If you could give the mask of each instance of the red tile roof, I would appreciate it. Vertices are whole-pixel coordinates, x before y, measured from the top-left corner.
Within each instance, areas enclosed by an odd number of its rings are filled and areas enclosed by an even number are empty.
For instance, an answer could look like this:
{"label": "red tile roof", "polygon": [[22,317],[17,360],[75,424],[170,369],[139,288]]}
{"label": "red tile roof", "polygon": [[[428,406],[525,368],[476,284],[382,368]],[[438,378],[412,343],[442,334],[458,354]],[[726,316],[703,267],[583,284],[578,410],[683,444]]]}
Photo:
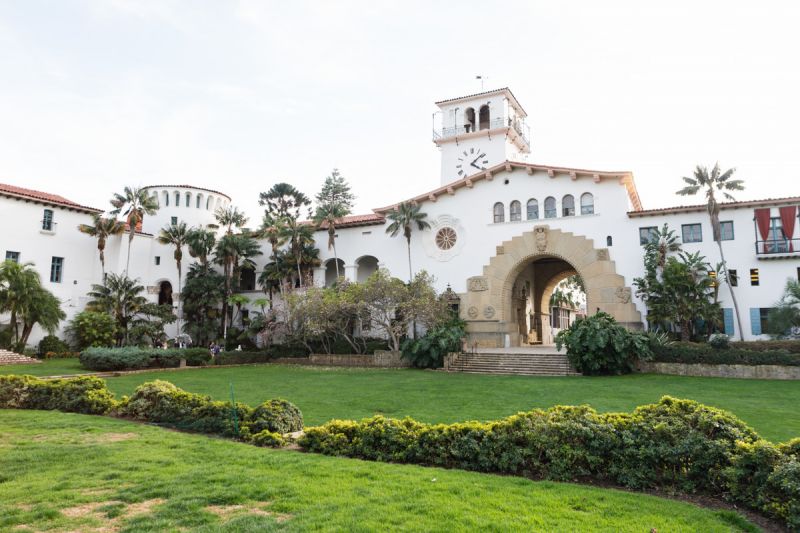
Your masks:
{"label": "red tile roof", "polygon": [[4,195],[10,197],[30,200],[47,205],[51,205],[92,213],[102,213],[102,210],[78,204],[59,195],[48,193],[7,184],[0,183],[0,195]]}
{"label": "red tile roof", "polygon": [[[378,214],[372,213],[371,214],[353,215],[348,216],[338,219],[336,226],[338,228],[365,226],[383,224],[386,218]],[[318,231],[327,230],[327,223],[323,223],[318,229]]]}
{"label": "red tile roof", "polygon": [[[756,207],[765,207],[785,205],[796,205],[800,204],[800,197],[784,197],[782,198],[771,198],[755,200],[724,202],[719,203],[721,209],[730,209]],[[628,213],[628,217],[641,217],[693,212],[703,212],[707,210],[707,204],[696,204],[694,205],[677,206],[645,210],[633,211]]]}

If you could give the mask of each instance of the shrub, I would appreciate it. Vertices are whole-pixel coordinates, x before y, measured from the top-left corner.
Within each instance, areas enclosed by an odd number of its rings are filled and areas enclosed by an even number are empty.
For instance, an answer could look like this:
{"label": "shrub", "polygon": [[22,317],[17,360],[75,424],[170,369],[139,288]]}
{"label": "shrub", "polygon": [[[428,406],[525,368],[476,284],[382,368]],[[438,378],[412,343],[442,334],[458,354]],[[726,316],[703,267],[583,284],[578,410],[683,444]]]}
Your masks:
{"label": "shrub", "polygon": [[174,349],[158,349],[131,347],[113,348],[98,348],[85,349],[80,356],[81,365],[88,369],[102,371],[131,370],[155,367],[165,368],[178,367],[181,359],[186,359],[188,366],[201,366],[206,364],[211,358],[209,351],[204,348]]}
{"label": "shrub", "polygon": [[420,368],[442,368],[445,354],[452,352],[461,351],[461,344],[465,334],[466,322],[456,317],[450,321],[433,328],[417,339],[408,338],[401,344],[403,357],[410,360],[413,366]]}
{"label": "shrub", "polygon": [[800,340],[761,340],[759,341],[738,341],[730,343],[731,348],[750,351],[764,352],[765,351],[784,351],[786,352],[800,354]]}
{"label": "shrub", "polygon": [[243,425],[247,426],[250,432],[255,435],[264,431],[276,432],[283,434],[302,430],[303,426],[303,417],[301,412],[294,404],[282,399],[274,399],[263,403],[251,411],[249,418],[245,420]]}
{"label": "shrub", "polygon": [[274,358],[271,351],[248,352],[244,351],[232,351],[228,352],[220,352],[213,360],[213,365],[228,365],[247,364],[266,363]]}
{"label": "shrub", "polygon": [[0,377],[0,408],[57,410],[87,414],[103,414],[112,409],[115,405],[112,393],[108,390],[104,381],[94,377],[83,377],[64,379],[44,380],[30,376],[5,375]]}
{"label": "shrub", "polygon": [[590,375],[607,374],[620,374],[632,372],[636,358],[647,359],[651,356],[650,340],[647,335],[628,331],[616,322],[612,316],[602,311],[585,318],[579,318],[568,328],[559,332],[556,337],[556,344],[559,350],[565,345],[567,349],[567,355],[572,365],[581,373]]}
{"label": "shrub", "polygon": [[63,341],[54,335],[48,335],[43,337],[38,346],[38,354],[42,357],[49,352],[54,353],[62,353],[69,352],[69,347],[66,342]]}
{"label": "shrub", "polygon": [[286,446],[287,442],[285,438],[281,434],[269,431],[270,430],[264,430],[252,436],[249,442],[255,446],[264,447],[280,448]]}
{"label": "shrub", "polygon": [[302,414],[294,405],[284,400],[274,400],[266,402],[255,409],[241,403],[236,403],[235,407],[229,402],[214,401],[210,397],[187,392],[166,381],[157,380],[140,385],[131,396],[123,401],[118,411],[120,415],[190,431],[227,436],[240,436],[252,439],[255,435],[265,431],[282,432],[297,431],[303,429]]}
{"label": "shrub", "polygon": [[720,350],[728,348],[730,339],[727,335],[719,333],[715,333],[709,337],[708,344],[713,348]]}
{"label": "shrub", "polygon": [[318,427],[308,428],[297,443],[306,451],[357,458],[511,474],[556,480],[592,480],[638,489],[659,489],[686,493],[727,494],[729,499],[785,521],[792,528],[800,527],[800,438],[777,447],[760,439],[754,431],[730,413],[691,401],[664,397],[656,404],[642,406],[629,413],[599,414],[587,406],[553,408],[522,413],[498,421],[430,425],[409,419],[397,420],[376,416],[359,422],[334,420]]}
{"label": "shrub", "polygon": [[112,316],[105,312],[87,311],[83,311],[75,316],[67,327],[67,331],[71,339],[73,344],[79,351],[89,347],[112,347],[115,343],[117,330],[116,321]]}
{"label": "shrub", "polygon": [[709,344],[695,343],[685,343],[681,342],[665,346],[658,346],[653,348],[653,360],[659,362],[694,364],[727,364],[750,365],[771,365],[800,366],[800,353],[791,353],[783,348],[786,343],[775,343],[781,349],[769,350],[758,349],[754,350],[739,348],[742,346],[759,343],[743,343],[739,342],[731,343],[729,349],[714,349]]}
{"label": "shrub", "polygon": [[166,381],[157,380],[145,383],[136,388],[132,396],[125,400],[119,410],[119,414],[139,420],[168,425],[184,430],[228,436],[234,436],[236,432],[235,420],[245,420],[253,410],[248,406],[237,402],[235,412],[230,402],[215,401],[207,396],[187,392]]}

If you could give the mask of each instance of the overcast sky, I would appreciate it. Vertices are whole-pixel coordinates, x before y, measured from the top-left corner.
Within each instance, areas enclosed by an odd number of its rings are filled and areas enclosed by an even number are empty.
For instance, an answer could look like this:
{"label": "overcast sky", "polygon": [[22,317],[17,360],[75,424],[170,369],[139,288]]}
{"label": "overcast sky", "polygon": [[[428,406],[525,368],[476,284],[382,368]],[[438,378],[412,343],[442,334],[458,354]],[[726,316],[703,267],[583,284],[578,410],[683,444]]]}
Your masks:
{"label": "overcast sky", "polygon": [[431,141],[431,116],[437,100],[478,92],[477,73],[489,78],[485,89],[509,86],[528,113],[532,136],[532,162],[604,170],[633,170],[645,209],[693,202],[673,195],[696,164],[732,166],[748,186],[738,199],[800,195],[800,30],[800,2],[569,2],[491,2],[365,1],[361,2],[109,0],[0,0],[0,181],[60,194],[84,204],[105,208],[111,193],[127,185],[186,183],[224,191],[255,219],[261,218],[256,196],[278,181],[287,181],[313,195],[331,169],[338,166],[358,194],[357,211],[365,212],[435,188],[439,183],[439,153]]}

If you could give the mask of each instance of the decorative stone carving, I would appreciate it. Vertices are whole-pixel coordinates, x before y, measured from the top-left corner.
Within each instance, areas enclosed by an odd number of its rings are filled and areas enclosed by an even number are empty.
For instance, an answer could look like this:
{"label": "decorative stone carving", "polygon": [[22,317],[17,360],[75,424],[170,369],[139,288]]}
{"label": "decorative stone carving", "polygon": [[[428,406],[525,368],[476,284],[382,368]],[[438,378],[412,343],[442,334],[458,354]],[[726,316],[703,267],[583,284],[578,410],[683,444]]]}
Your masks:
{"label": "decorative stone carving", "polygon": [[490,306],[486,306],[484,309],[483,314],[486,319],[490,319],[495,316],[495,311],[494,307]]}
{"label": "decorative stone carving", "polygon": [[158,286],[147,286],[146,289],[147,294],[157,294],[159,293],[159,289]]}
{"label": "decorative stone carving", "polygon": [[486,277],[482,276],[476,276],[468,278],[467,283],[468,291],[473,292],[477,292],[484,291],[488,290],[488,281]]}
{"label": "decorative stone carving", "polygon": [[497,246],[496,247],[496,255],[504,255],[504,247],[501,245]]}
{"label": "decorative stone carving", "polygon": [[542,252],[546,251],[547,247],[547,232],[548,228],[543,226],[538,226],[534,228],[534,238],[536,246],[538,252]]}
{"label": "decorative stone carving", "polygon": [[631,303],[631,289],[626,287],[620,287],[615,290],[615,295],[617,299],[620,303]]}
{"label": "decorative stone carving", "polygon": [[474,306],[470,306],[467,312],[468,317],[474,320],[475,319],[477,318],[479,314],[479,310]]}
{"label": "decorative stone carving", "polygon": [[609,253],[607,249],[601,249],[597,250],[597,260],[600,260],[605,261],[609,260]]}

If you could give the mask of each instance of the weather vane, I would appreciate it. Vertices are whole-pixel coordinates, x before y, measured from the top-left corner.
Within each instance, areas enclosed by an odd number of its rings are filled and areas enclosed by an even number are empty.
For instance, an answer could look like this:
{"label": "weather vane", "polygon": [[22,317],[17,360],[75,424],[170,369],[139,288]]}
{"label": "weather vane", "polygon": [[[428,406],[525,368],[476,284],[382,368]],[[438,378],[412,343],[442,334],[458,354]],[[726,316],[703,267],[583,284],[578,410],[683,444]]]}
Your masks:
{"label": "weather vane", "polygon": [[488,77],[481,75],[476,75],[475,78],[476,80],[480,80],[481,86],[481,91],[485,90],[484,89],[484,81],[489,78]]}

